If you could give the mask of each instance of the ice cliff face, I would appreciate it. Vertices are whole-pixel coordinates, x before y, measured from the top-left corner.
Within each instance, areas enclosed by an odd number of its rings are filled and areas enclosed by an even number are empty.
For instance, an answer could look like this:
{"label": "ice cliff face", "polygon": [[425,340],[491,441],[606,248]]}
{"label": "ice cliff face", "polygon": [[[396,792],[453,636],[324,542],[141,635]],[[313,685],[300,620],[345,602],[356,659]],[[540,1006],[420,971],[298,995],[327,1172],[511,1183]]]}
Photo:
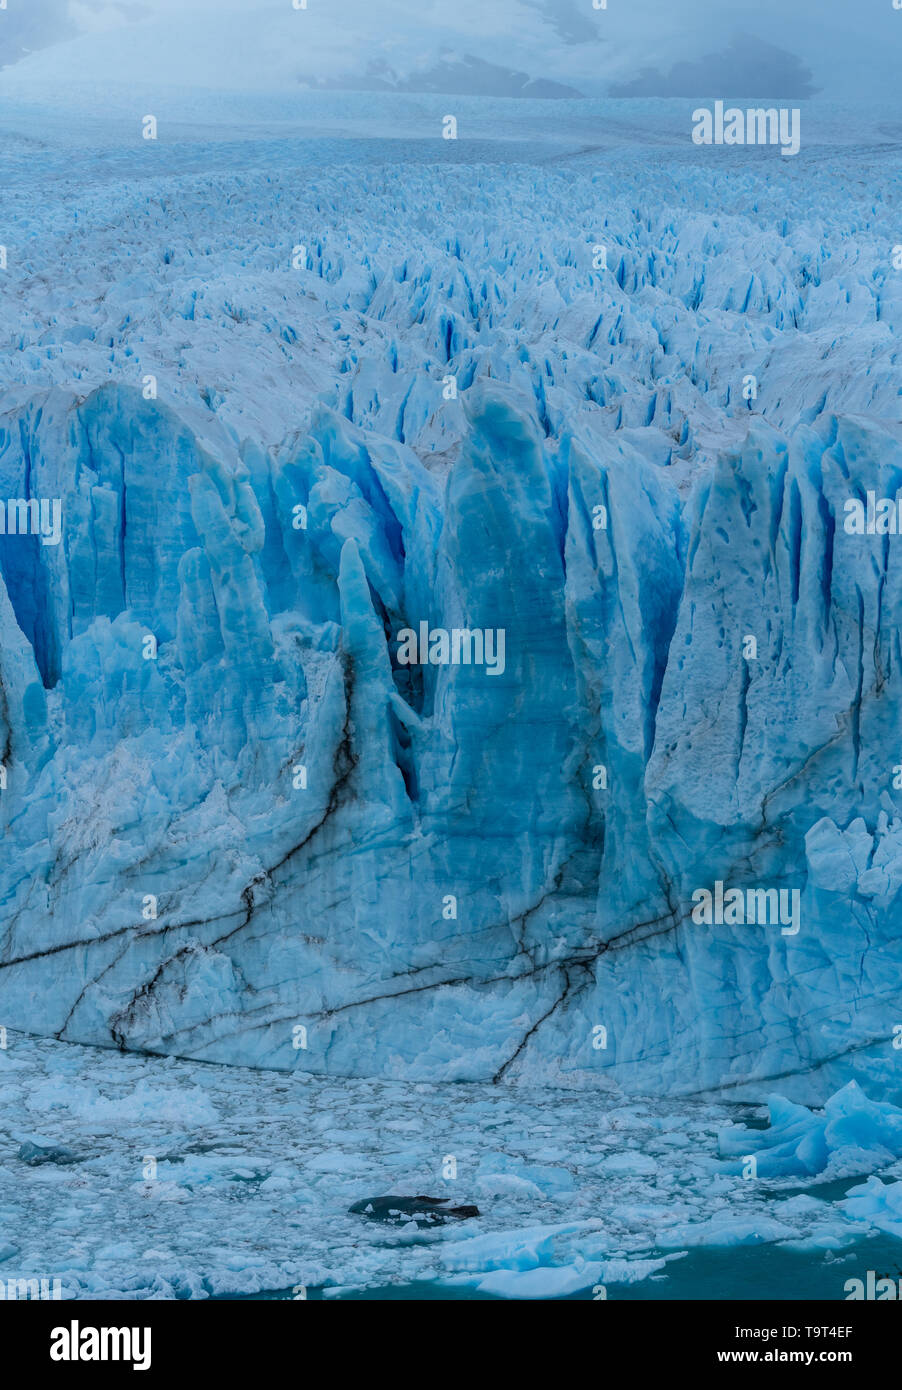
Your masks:
{"label": "ice cliff face", "polygon": [[[11,259],[22,359],[44,385],[10,384],[0,427],[0,498],[61,499],[62,539],[0,535],[0,816],[0,1018],[7,1026],[82,1042],[320,1073],[621,1086],[632,1092],[757,1094],[773,1088],[814,1101],[856,1077],[875,1095],[895,1092],[902,832],[900,813],[900,537],[846,532],[848,498],[894,497],[902,479],[893,329],[901,300],[875,210],[853,242],[810,239],[821,193],[773,162],[766,180],[692,168],[692,193],[658,170],[663,209],[636,211],[649,169],[609,176],[506,166],[504,172],[406,167],[402,193],[369,171],[273,173],[279,155],[255,146],[213,229],[198,221],[219,175],[192,149],[175,147],[171,184],[123,184],[124,250],[109,241],[107,185],[73,230],[60,170],[46,238]],[[504,638],[503,663],[402,663],[402,633],[464,630]],[[693,920],[699,893],[782,893],[793,912],[780,920]],[[63,245],[70,257],[65,300],[42,268]],[[287,269],[299,226],[308,240],[295,270]],[[155,367],[160,395],[147,400],[139,382]],[[761,382],[760,399],[741,397],[747,371]],[[797,221],[775,219],[792,187]],[[604,273],[591,266],[597,240],[608,248]]]}
{"label": "ice cliff face", "polygon": [[[200,439],[168,408],[122,386],[97,389],[77,406],[54,397],[8,422],[0,440],[1,495],[65,498],[65,543],[8,535],[0,545],[4,765],[2,1014],[13,1026],[73,1039],[269,1066],[449,1078],[615,1080],[632,1089],[690,1091],[806,1070],[887,1080],[892,1057],[902,835],[893,787],[899,707],[900,580],[889,537],[846,534],[843,502],[870,489],[891,497],[902,480],[902,448],[892,435],[850,419],[797,430],[790,440],[761,422],[683,505],[667,475],[622,443],[591,451],[573,437],[550,443],[509,389],[485,384],[468,392],[466,440],[442,487],[405,445],[369,435],[324,406],[273,458]],[[693,893],[716,883],[800,891],[799,924],[700,924],[692,919]],[[424,622],[436,629],[504,629],[505,666],[398,664],[399,634]]]}

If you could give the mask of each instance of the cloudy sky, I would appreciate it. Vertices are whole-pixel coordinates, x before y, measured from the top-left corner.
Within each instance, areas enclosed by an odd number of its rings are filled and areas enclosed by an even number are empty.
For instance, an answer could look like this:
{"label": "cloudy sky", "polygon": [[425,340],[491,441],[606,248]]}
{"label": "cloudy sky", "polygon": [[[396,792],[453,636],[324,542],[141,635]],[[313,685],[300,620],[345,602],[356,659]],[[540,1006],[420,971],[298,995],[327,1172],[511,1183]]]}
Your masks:
{"label": "cloudy sky", "polygon": [[268,87],[294,85],[400,86],[408,90],[521,90],[524,74],[536,95],[586,94],[802,97],[817,89],[838,96],[894,91],[902,53],[902,15],[889,0],[639,0],[607,0],[607,9],[594,10],[593,0],[307,0],[307,10],[294,11],[291,0],[10,0],[0,15],[0,62],[23,64],[44,75],[138,78],[221,87]]}

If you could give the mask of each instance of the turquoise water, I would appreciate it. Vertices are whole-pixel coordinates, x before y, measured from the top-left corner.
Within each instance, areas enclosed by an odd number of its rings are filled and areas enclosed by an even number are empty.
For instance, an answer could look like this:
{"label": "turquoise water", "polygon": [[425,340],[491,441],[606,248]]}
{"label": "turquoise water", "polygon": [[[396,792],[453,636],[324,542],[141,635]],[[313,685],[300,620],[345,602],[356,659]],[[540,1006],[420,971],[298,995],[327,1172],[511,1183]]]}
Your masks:
{"label": "turquoise water", "polygon": [[[884,1235],[864,1240],[837,1255],[802,1253],[766,1245],[720,1249],[696,1250],[669,1265],[665,1274],[630,1285],[608,1284],[608,1300],[648,1301],[667,1300],[814,1300],[844,1301],[844,1283],[851,1278],[865,1279],[868,1269],[896,1279],[902,1275],[902,1242]],[[504,1301],[472,1290],[421,1282],[348,1292],[327,1301]],[[291,1288],[240,1296],[244,1299],[258,1301],[287,1300],[293,1297]],[[591,1289],[558,1301],[592,1301]],[[308,1301],[324,1300],[323,1288],[308,1288]]]}
{"label": "turquoise water", "polygon": [[728,1250],[695,1250],[668,1268],[666,1280],[651,1279],[629,1286],[609,1286],[609,1298],[635,1301],[666,1299],[730,1300],[736,1299],[815,1300],[843,1301],[845,1297],[844,1283],[852,1277],[864,1278],[868,1268],[896,1278],[902,1270],[902,1241],[882,1236],[864,1240],[828,1260],[823,1253],[815,1255],[765,1246],[740,1247]]}

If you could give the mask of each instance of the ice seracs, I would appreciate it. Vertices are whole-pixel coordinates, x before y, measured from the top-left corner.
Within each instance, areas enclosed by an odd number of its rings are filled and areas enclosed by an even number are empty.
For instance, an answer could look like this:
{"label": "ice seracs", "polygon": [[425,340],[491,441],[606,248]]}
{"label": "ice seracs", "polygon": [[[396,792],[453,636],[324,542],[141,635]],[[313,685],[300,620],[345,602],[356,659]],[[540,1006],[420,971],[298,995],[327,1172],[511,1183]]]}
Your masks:
{"label": "ice seracs", "polygon": [[[117,1048],[309,1074],[531,1084],[759,1099],[773,1087],[812,1105],[856,1078],[876,1100],[894,1094],[902,866],[898,739],[902,594],[892,533],[849,533],[843,525],[848,498],[894,499],[902,473],[896,340],[902,317],[892,159],[825,102],[806,129],[819,163],[692,145],[682,104],[636,102],[609,133],[618,168],[584,134],[612,113],[605,102],[567,110],[553,136],[526,104],[511,109],[521,140],[424,137],[419,103],[304,95],[269,105],[244,98],[183,108],[185,140],[130,141],[114,112],[65,129],[34,107],[11,125],[44,142],[11,155],[7,197],[28,232],[5,272],[3,305],[15,351],[1,359],[0,499],[61,499],[62,541],[0,534],[0,907],[0,1014],[6,1026]],[[768,922],[693,923],[693,893],[719,883],[744,897],[764,892]],[[844,179],[851,139],[871,196],[863,213]],[[85,148],[74,219],[69,178],[73,130]],[[313,118],[349,138],[308,139]],[[399,660],[402,632],[415,635],[417,662]],[[211,140],[226,118],[247,139]],[[477,102],[467,121],[498,120]],[[113,174],[119,221],[108,222]]]}

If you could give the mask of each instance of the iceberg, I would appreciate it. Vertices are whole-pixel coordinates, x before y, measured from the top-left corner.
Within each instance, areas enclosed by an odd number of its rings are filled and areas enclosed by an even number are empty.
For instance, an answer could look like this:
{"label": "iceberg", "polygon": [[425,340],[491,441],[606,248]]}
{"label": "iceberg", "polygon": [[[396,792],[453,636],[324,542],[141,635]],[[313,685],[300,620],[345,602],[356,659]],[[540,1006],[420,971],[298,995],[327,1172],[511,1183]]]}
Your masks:
{"label": "iceberg", "polygon": [[884,1167],[902,1157],[902,1110],[893,1104],[870,1101],[854,1081],[828,1099],[820,1113],[776,1096],[769,1101],[770,1125],[766,1131],[724,1129],[718,1137],[722,1156],[753,1155],[756,1160],[756,1176],[764,1178],[797,1175],[801,1176],[825,1174],[830,1177],[852,1175]]}

